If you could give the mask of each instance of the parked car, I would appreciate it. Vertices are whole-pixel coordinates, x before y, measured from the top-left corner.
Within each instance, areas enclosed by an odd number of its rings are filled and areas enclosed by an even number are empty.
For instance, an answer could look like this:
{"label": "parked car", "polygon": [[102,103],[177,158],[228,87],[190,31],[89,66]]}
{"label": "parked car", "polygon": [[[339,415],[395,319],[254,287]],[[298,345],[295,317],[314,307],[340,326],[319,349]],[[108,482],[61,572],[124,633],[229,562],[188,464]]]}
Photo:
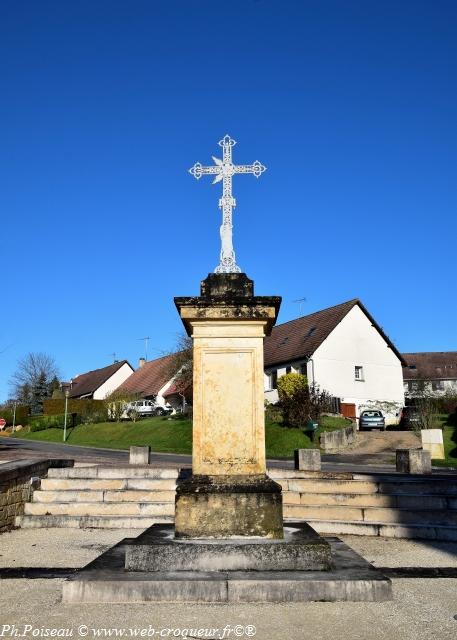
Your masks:
{"label": "parked car", "polygon": [[173,410],[171,406],[167,405],[163,406],[158,404],[152,400],[138,400],[128,403],[126,406],[124,412],[122,416],[125,420],[129,418],[129,413],[132,409],[136,410],[139,415],[143,417],[150,416],[162,416],[166,415],[171,414]]}
{"label": "parked car", "polygon": [[413,429],[418,425],[420,417],[419,412],[417,407],[413,405],[408,405],[403,408],[401,414],[400,423],[400,427],[407,429]]}
{"label": "parked car", "polygon": [[365,410],[361,412],[359,420],[359,429],[380,429],[385,430],[385,418],[380,410]]}

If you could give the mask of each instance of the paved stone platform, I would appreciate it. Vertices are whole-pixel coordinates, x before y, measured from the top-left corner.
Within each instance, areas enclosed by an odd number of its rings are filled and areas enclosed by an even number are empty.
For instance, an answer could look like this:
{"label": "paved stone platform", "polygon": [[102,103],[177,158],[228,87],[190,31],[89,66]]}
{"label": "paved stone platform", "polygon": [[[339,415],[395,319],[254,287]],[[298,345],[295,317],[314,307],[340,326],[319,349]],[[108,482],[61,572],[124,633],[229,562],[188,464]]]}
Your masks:
{"label": "paved stone platform", "polygon": [[127,571],[240,571],[253,570],[257,571],[328,570],[331,566],[331,552],[329,543],[306,523],[295,523],[295,526],[284,526],[284,539],[248,538],[208,539],[188,540],[175,538],[173,525],[155,524],[138,537],[133,544],[127,544],[125,566]]}
{"label": "paved stone platform", "polygon": [[332,569],[325,571],[222,571],[126,572],[124,566],[127,546],[134,544],[136,539],[129,538],[122,541],[64,582],[63,587],[63,602],[67,604],[82,603],[130,603],[153,602],[222,603],[339,601],[366,602],[380,602],[392,599],[392,582],[338,538],[326,538],[332,552]]}

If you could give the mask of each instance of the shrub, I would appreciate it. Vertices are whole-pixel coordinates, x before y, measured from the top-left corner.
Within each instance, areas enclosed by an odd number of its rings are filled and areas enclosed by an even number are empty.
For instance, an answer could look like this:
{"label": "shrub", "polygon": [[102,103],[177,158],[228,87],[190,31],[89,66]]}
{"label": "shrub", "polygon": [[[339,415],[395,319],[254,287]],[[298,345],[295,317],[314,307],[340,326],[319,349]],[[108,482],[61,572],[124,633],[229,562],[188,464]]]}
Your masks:
{"label": "shrub", "polygon": [[450,414],[457,414],[457,395],[455,392],[447,391],[446,394],[436,399],[437,406],[439,411],[443,413]]}
{"label": "shrub", "polygon": [[268,403],[265,407],[265,418],[272,422],[278,423],[282,423],[284,418],[282,409],[280,405],[276,404]]}
{"label": "shrub", "polygon": [[296,373],[290,373],[284,375],[279,378],[277,384],[280,403],[283,413],[285,423],[291,426],[304,428],[310,419],[310,413],[309,390],[306,376]]}
{"label": "shrub", "polygon": [[[17,405],[16,410],[16,417],[15,424],[27,425],[29,423],[29,419],[30,409],[29,405]],[[13,424],[13,420],[14,410],[12,406],[8,405],[8,406],[5,405],[0,407],[0,418],[4,418],[6,420],[7,426],[11,426]]]}
{"label": "shrub", "polygon": [[121,421],[123,415],[127,405],[132,402],[138,399],[138,394],[130,392],[120,389],[116,389],[103,401],[108,418],[117,422]]}
{"label": "shrub", "polygon": [[[81,417],[81,421],[85,423],[95,423],[108,421],[108,413],[104,400],[84,399],[68,399],[68,414],[76,413]],[[54,398],[43,401],[43,413],[50,416],[55,415],[60,415],[64,414],[65,408],[65,399]]]}
{"label": "shrub", "polygon": [[278,379],[278,392],[285,423],[294,427],[305,428],[309,420],[317,420],[321,414],[332,410],[332,399],[329,393],[324,390],[321,390],[317,384],[308,385],[306,376],[296,373],[288,373]]}
{"label": "shrub", "polygon": [[[44,430],[50,428],[57,428],[64,429],[65,415],[61,414],[62,415],[54,415],[48,416],[44,415],[32,416],[29,421],[30,429],[32,432]],[[67,416],[67,428],[71,428],[81,423],[81,417],[76,414],[69,413]]]}

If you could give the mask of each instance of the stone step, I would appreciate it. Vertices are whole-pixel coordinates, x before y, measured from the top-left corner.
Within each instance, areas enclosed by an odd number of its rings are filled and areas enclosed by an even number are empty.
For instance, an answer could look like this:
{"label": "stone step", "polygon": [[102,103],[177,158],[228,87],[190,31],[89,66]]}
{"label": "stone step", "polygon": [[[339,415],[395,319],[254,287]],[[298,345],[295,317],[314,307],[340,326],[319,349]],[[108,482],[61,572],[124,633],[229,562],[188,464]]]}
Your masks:
{"label": "stone step", "polygon": [[355,521],[350,521],[344,522],[336,520],[316,520],[310,519],[306,521],[319,533],[325,535],[359,535],[415,539],[425,539],[447,541],[457,541],[457,526],[447,525],[431,525],[415,524],[389,523],[371,523]]}
{"label": "stone step", "polygon": [[135,466],[131,465],[119,466],[111,466],[72,467],[62,469],[56,468],[50,468],[48,472],[48,478],[96,478],[115,479],[138,478],[165,479],[177,479],[179,474],[179,469],[170,467],[164,468],[158,468],[150,466]]}
{"label": "stone step", "polygon": [[325,479],[298,479],[294,478],[285,480],[275,479],[282,487],[284,491],[289,491],[303,493],[314,493],[329,494],[337,493],[341,494],[346,493],[355,494],[374,494],[378,492],[378,486],[376,482],[364,481]]}
{"label": "stone step", "polygon": [[169,523],[175,522],[173,516],[142,517],[136,516],[86,516],[56,515],[24,515],[16,517],[16,526],[23,528],[89,528],[112,529],[146,529],[154,524]]}
{"label": "stone step", "polygon": [[132,515],[137,516],[174,516],[174,502],[164,503],[157,502],[139,503],[109,503],[105,502],[89,503],[74,502],[64,503],[45,503],[33,502],[24,504],[24,515],[46,515],[101,516],[105,515],[124,516]]}
{"label": "stone step", "polygon": [[425,495],[432,495],[457,496],[457,484],[454,479],[433,481],[423,480],[414,482],[398,480],[390,482],[377,482],[373,480],[353,480],[320,478],[316,479],[310,478],[275,478],[275,481],[282,485],[283,491],[287,491],[303,493],[336,494],[384,494],[388,495],[397,494],[416,496]]}
{"label": "stone step", "polygon": [[36,490],[33,492],[32,501],[34,503],[64,503],[69,502],[98,503],[103,502],[103,491],[89,491],[67,490],[63,491],[57,490]]}
{"label": "stone step", "polygon": [[322,506],[284,505],[284,518],[296,520],[342,521],[403,524],[410,525],[457,525],[457,511],[439,510],[413,510],[389,508],[336,506]]}
{"label": "stone step", "polygon": [[423,480],[415,482],[391,482],[387,483],[383,482],[379,483],[379,492],[387,494],[419,495],[440,495],[453,496],[457,497],[457,483],[454,476],[449,478],[449,480]]}
{"label": "stone step", "polygon": [[277,481],[281,479],[285,480],[292,479],[334,480],[348,480],[393,483],[407,483],[414,484],[426,482],[434,483],[443,482],[448,485],[452,480],[451,474],[440,473],[434,470],[432,475],[425,476],[383,472],[373,473],[362,473],[335,471],[308,471],[289,469],[273,468],[269,468],[266,473],[273,479]]}
{"label": "stone step", "polygon": [[41,481],[41,489],[46,490],[58,490],[62,491],[67,490],[78,491],[93,490],[97,491],[112,490],[145,490],[154,491],[158,490],[169,491],[174,491],[176,487],[176,479],[170,479],[133,478],[125,479],[68,478],[68,479],[48,478]]}
{"label": "stone step", "polygon": [[332,494],[322,493],[302,493],[285,491],[283,494],[283,505],[323,506],[354,506],[363,508],[370,507],[403,509],[436,510],[457,510],[457,499],[451,496],[426,495],[386,494],[362,494],[336,493]]}
{"label": "stone step", "polygon": [[89,503],[121,503],[125,502],[144,503],[153,503],[157,502],[174,504],[175,498],[175,491],[154,491],[126,490],[116,491],[110,490],[102,491],[84,490],[80,491],[66,490],[42,490],[33,492],[33,503],[66,503],[70,502]]}

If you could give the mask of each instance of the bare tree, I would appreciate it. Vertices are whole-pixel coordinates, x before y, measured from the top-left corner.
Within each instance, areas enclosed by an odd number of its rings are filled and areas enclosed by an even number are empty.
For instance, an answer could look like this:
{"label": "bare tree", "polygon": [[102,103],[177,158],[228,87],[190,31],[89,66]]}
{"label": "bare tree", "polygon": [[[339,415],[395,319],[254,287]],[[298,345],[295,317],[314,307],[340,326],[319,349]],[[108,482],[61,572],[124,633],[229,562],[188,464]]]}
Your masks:
{"label": "bare tree", "polygon": [[430,429],[435,428],[440,407],[440,397],[435,394],[432,389],[432,380],[428,379],[422,379],[416,381],[409,395],[416,410],[418,419],[414,425],[416,432],[424,429]]}
{"label": "bare tree", "polygon": [[192,338],[184,334],[179,335],[175,349],[170,355],[171,357],[167,366],[169,379],[174,379],[174,382],[180,392],[188,396],[192,388],[193,378],[193,349]]}
{"label": "bare tree", "polygon": [[109,418],[117,422],[120,422],[124,415],[125,415],[135,422],[139,416],[137,411],[133,407],[129,406],[132,402],[138,399],[138,394],[118,388],[105,398],[104,402]]}
{"label": "bare tree", "polygon": [[14,398],[24,404],[31,404],[34,412],[38,411],[42,400],[52,394],[49,392],[53,384],[60,376],[59,369],[53,357],[45,353],[39,352],[34,353],[30,352],[18,361],[17,368],[11,377],[9,382],[12,392]]}

